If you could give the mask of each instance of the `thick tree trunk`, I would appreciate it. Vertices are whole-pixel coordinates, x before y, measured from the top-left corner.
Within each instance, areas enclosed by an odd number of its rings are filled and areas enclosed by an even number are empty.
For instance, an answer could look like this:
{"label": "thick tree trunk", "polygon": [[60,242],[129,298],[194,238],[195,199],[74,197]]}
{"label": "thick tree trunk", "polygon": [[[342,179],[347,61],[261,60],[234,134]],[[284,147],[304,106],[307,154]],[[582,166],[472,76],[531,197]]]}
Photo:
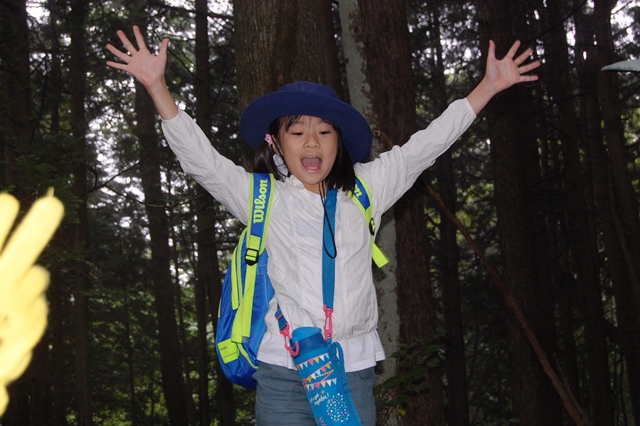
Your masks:
{"label": "thick tree trunk", "polygon": [[567,228],[572,237],[578,287],[580,291],[580,305],[584,322],[588,361],[590,399],[593,411],[593,423],[604,426],[613,424],[613,413],[607,345],[603,319],[604,313],[600,288],[596,236],[588,213],[591,209],[588,182],[581,163],[579,150],[580,144],[579,126],[576,115],[569,70],[568,49],[565,32],[561,23],[563,18],[562,1],[553,0],[546,3],[550,31],[547,36],[548,46],[552,46],[549,53],[549,67],[552,71],[551,97],[557,101],[559,129],[563,129],[562,142],[565,165],[567,200],[567,221],[571,224]]}
{"label": "thick tree trunk", "polygon": [[[411,72],[407,18],[405,1],[398,0],[381,2],[371,0],[359,1],[362,24],[362,36],[374,109],[378,120],[379,130],[394,143],[403,144],[417,130],[414,93]],[[427,243],[423,193],[422,188],[418,185],[406,193],[393,208],[396,222],[396,252],[403,255],[397,257],[396,277],[397,281],[398,311],[400,315],[400,339],[402,343],[409,344],[420,342],[425,345],[434,343],[436,322],[429,278],[428,256],[426,252]],[[430,387],[411,396],[403,420],[404,424],[444,425],[444,403],[439,369],[429,369],[424,378]]]}
{"label": "thick tree trunk", "polygon": [[[457,242],[457,228],[444,212],[440,212],[440,246],[437,256],[441,271],[441,277],[444,329],[444,346],[445,350],[444,367],[446,378],[446,418],[447,424],[459,426],[469,425],[468,387],[466,373],[466,362],[461,303],[462,297],[460,279],[458,271],[459,253]],[[433,58],[433,77],[435,81],[435,102],[439,110],[444,110],[448,103],[440,28],[440,9],[436,3],[428,3],[432,26],[432,43],[435,47],[435,54]],[[446,209],[455,215],[456,211],[456,188],[451,149],[442,155],[435,164],[438,192]]]}
{"label": "thick tree trunk", "polygon": [[[48,327],[45,335],[48,340],[49,362],[47,377],[50,383],[47,389],[49,402],[52,406],[51,414],[43,425],[64,426],[68,424],[66,414],[63,388],[67,376],[65,372],[64,338],[66,329],[64,325],[65,317],[71,313],[67,311],[64,294],[65,292],[64,285],[66,281],[62,277],[60,269],[50,269],[51,277],[47,295],[49,306]],[[51,116],[51,132],[54,138],[59,136],[61,130],[59,109],[62,101],[62,93],[63,87],[60,48],[58,36],[58,23],[56,18],[59,14],[55,0],[48,0],[47,5],[50,15],[50,42],[52,47],[51,64],[51,87],[49,109]],[[63,251],[62,245],[67,244],[63,229],[60,229],[56,237],[51,243]]]}
{"label": "thick tree trunk", "polygon": [[87,197],[87,148],[86,135],[87,125],[85,117],[85,83],[86,79],[85,26],[86,5],[83,0],[73,0],[70,18],[71,38],[70,53],[71,57],[70,66],[71,110],[71,127],[79,160],[74,168],[74,178],[73,191],[78,200],[76,211],[78,221],[75,227],[75,252],[76,260],[74,266],[75,273],[73,294],[74,300],[75,362],[75,393],[79,426],[89,426],[93,424],[91,389],[90,380],[89,325],[89,271],[86,255],[88,238]]}
{"label": "thick tree trunk", "polygon": [[[395,220],[392,207],[383,216],[376,235],[376,242],[390,261],[383,269],[374,268],[374,282],[376,287],[379,315],[378,330],[387,358],[377,366],[378,380],[381,383],[397,375],[397,359],[389,356],[399,350],[399,330],[400,322],[397,303],[396,256],[396,241]],[[362,32],[363,24],[357,0],[344,0],[339,2],[343,53],[345,60],[345,68],[347,77],[349,97],[351,105],[363,114],[373,129],[379,129],[378,118],[373,110]],[[382,137],[374,135],[371,154],[374,159],[389,148]],[[396,424],[397,419],[393,417],[398,411],[389,409],[380,414],[378,421],[388,426]]]}
{"label": "thick tree trunk", "polygon": [[[544,286],[537,274],[540,269],[534,248],[540,244],[539,239],[544,237],[537,228],[529,186],[540,177],[537,171],[537,152],[531,129],[531,115],[523,112],[518,93],[523,88],[514,88],[506,91],[491,102],[487,108],[495,184],[499,236],[501,248],[505,261],[504,280],[520,307],[525,318],[541,341],[544,350],[551,356],[554,331],[549,325],[548,310],[543,306],[549,302],[541,291]],[[511,317],[507,328],[510,347],[511,387],[514,415],[522,424],[537,425],[562,424],[560,404],[531,347],[517,323]],[[517,17],[510,13],[511,2],[479,0],[477,4],[482,46],[486,53],[489,39],[493,39],[498,47],[497,56],[502,57],[515,38],[511,33],[512,23]]]}
{"label": "thick tree trunk", "polygon": [[[209,415],[208,380],[209,362],[207,338],[208,311],[212,317],[213,329],[216,329],[218,307],[221,294],[221,276],[219,270],[215,232],[215,219],[214,200],[206,190],[197,185],[196,190],[197,197],[196,206],[198,221],[197,247],[198,255],[196,274],[196,312],[198,325],[199,401],[199,416],[202,426],[210,423]],[[207,136],[211,139],[211,112],[209,52],[207,16],[208,7],[206,0],[196,0],[196,121]],[[218,411],[214,414],[221,426],[230,426],[235,424],[235,403],[232,383],[227,381],[216,362],[216,396]]]}
{"label": "thick tree trunk", "polygon": [[151,270],[154,287],[155,306],[158,324],[158,332],[161,367],[162,384],[171,426],[181,426],[189,424],[186,395],[175,312],[175,296],[170,269],[170,250],[168,240],[168,220],[161,186],[160,159],[161,152],[155,126],[156,119],[154,107],[146,91],[140,84],[136,82],[136,100],[135,105],[137,121],[135,132],[141,144],[140,158],[141,178],[149,224],[149,231],[151,242]]}
{"label": "thick tree trunk", "polygon": [[[29,61],[30,56],[26,1],[22,0],[12,0],[0,3],[0,56],[1,93],[0,110],[1,129],[0,134],[0,143],[4,173],[2,184],[6,188],[10,188],[14,196],[23,203],[22,208],[26,210],[30,207],[25,202],[29,190],[21,180],[21,174],[16,161],[21,151],[27,153],[32,142],[33,131],[31,79]],[[26,371],[8,387],[9,403],[4,413],[3,425],[27,425],[45,422],[49,407],[43,399],[43,392],[47,391],[40,386],[46,386],[46,377],[41,376],[46,370],[47,349],[46,337],[34,348],[32,361]]]}
{"label": "thick tree trunk", "polygon": [[285,2],[274,0],[257,1],[245,0],[234,0],[236,63],[240,112],[251,101],[260,95],[277,90],[283,85],[294,81],[305,80],[324,84],[333,88],[340,96],[341,90],[338,69],[337,47],[334,38],[333,21],[330,0],[303,1],[299,0]]}
{"label": "thick tree trunk", "polygon": [[9,0],[0,3],[0,36],[3,61],[0,62],[2,77],[2,94],[3,100],[0,104],[0,112],[2,119],[0,142],[3,149],[3,157],[5,174],[3,178],[7,187],[14,187],[13,193],[19,201],[24,199],[21,188],[17,179],[16,158],[18,145],[26,143],[32,139],[33,123],[31,115],[31,103],[29,51],[26,0]]}
{"label": "thick tree trunk", "polygon": [[[598,180],[594,175],[594,183],[599,214],[602,214],[605,246],[609,261],[617,307],[617,315],[621,340],[627,363],[627,375],[632,406],[636,424],[640,424],[640,246],[640,220],[636,195],[629,171],[617,84],[616,73],[600,72],[601,68],[615,61],[610,12],[617,2],[610,0],[596,0],[594,4],[593,21],[595,25],[596,51],[596,66],[598,94],[604,127],[604,135],[609,158],[607,163],[605,148],[594,139],[592,145],[591,155],[597,158],[596,162],[592,162],[595,173],[597,167],[601,177],[605,172],[603,167],[607,167],[608,179]],[[608,180],[609,188],[602,187]]]}

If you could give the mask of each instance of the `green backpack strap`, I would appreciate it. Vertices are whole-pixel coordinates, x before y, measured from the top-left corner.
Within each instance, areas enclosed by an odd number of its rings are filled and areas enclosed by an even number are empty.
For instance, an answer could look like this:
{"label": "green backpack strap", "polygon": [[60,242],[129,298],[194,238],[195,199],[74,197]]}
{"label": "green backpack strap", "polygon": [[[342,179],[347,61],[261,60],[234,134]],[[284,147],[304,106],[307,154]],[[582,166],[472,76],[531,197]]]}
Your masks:
{"label": "green backpack strap", "polygon": [[354,191],[350,194],[352,199],[353,199],[364,215],[370,232],[370,236],[372,244],[372,257],[377,266],[380,268],[384,266],[388,263],[388,259],[374,241],[375,229],[375,222],[372,216],[372,209],[370,192],[368,187],[364,181],[358,176],[356,176],[356,182]]}
{"label": "green backpack strap", "polygon": [[[247,227],[242,233],[239,244],[234,251],[231,268],[233,285],[232,304],[234,308],[238,305],[238,311],[232,327],[231,340],[239,343],[250,336],[254,294],[257,271],[258,258],[264,252],[275,184],[274,175],[263,173],[251,173],[249,211]],[[242,275],[241,247],[244,238],[246,245],[246,252],[244,262],[246,266],[245,283],[241,283]]]}

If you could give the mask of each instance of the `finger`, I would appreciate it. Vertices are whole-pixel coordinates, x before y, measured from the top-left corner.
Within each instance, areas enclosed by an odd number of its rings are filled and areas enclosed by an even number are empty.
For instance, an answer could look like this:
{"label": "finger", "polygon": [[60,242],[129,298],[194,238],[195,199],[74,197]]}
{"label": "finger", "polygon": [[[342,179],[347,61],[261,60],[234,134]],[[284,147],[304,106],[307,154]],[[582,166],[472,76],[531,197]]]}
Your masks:
{"label": "finger", "polygon": [[134,34],[138,47],[139,50],[147,49],[146,44],[146,43],[138,26],[136,24],[133,28]]}
{"label": "finger", "polygon": [[158,52],[158,56],[161,57],[166,57],[167,52],[169,43],[171,41],[167,38],[163,39],[162,41]]}
{"label": "finger", "polygon": [[540,65],[540,61],[538,60],[535,61],[520,67],[519,68],[520,73],[523,74],[532,70],[539,67]]}
{"label": "finger", "polygon": [[506,57],[509,58],[513,58],[520,47],[520,40],[515,40],[511,46],[511,47],[507,53]]}
{"label": "finger", "polygon": [[522,82],[529,82],[538,80],[538,75],[521,75],[519,81]]}
{"label": "finger", "polygon": [[130,59],[130,57],[125,53],[116,48],[112,45],[111,44],[107,44],[106,48],[119,59],[126,63],[128,63]]}
{"label": "finger", "polygon": [[124,64],[119,62],[107,61],[106,64],[108,66],[117,69],[125,71],[127,71],[127,64]]}
{"label": "finger", "polygon": [[488,61],[494,59],[495,59],[495,44],[493,40],[489,40],[489,47],[488,51],[487,56]]}
{"label": "finger", "polygon": [[518,65],[522,64],[526,59],[530,57],[533,51],[531,48],[528,48],[513,61]]}
{"label": "finger", "polygon": [[518,40],[516,40],[511,47],[508,52],[505,58],[513,58],[515,55],[517,51],[520,46],[521,42]]}
{"label": "finger", "polygon": [[135,53],[138,51],[137,50],[129,40],[123,31],[119,30],[118,29],[117,34],[126,50],[131,54]]}

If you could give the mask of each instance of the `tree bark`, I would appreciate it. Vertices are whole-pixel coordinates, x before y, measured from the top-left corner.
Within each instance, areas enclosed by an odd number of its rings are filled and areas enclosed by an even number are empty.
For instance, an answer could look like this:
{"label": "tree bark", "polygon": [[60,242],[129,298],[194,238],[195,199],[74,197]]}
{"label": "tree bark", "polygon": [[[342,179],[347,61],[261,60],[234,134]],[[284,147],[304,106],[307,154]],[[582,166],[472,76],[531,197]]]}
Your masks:
{"label": "tree bark", "polygon": [[[417,129],[415,103],[411,71],[406,4],[400,0],[382,2],[369,0],[359,2],[363,26],[362,35],[374,110],[378,118],[379,130],[394,143],[403,145]],[[420,342],[424,345],[434,344],[436,321],[429,277],[426,230],[423,193],[422,188],[417,184],[394,205],[394,215],[396,223],[396,252],[404,254],[397,257],[396,279],[397,283],[398,311],[400,315],[400,342],[407,344]],[[406,414],[402,420],[404,424],[444,425],[444,404],[440,374],[438,368],[430,368],[424,378],[430,387],[411,396],[406,408]]]}
{"label": "tree bark", "polygon": [[[24,188],[21,184],[17,160],[21,150],[28,151],[33,135],[33,124],[31,95],[30,54],[26,4],[25,0],[12,0],[0,3],[0,58],[0,75],[2,79],[1,93],[3,100],[0,104],[0,144],[2,148],[4,173],[3,177],[5,188],[11,188],[13,194],[22,204],[22,208],[27,209],[25,193],[28,193],[28,188]],[[32,375],[37,366],[31,365],[19,378],[8,386],[9,401],[2,420],[4,426],[21,425],[30,425],[32,420],[33,403],[32,398],[34,383]],[[36,357],[40,354],[37,346],[34,353]]]}
{"label": "tree bark", "polygon": [[184,380],[175,310],[175,293],[171,277],[170,266],[171,259],[168,238],[168,220],[161,186],[160,163],[161,151],[155,127],[156,118],[153,104],[145,89],[137,82],[135,106],[137,121],[135,132],[141,144],[140,157],[141,178],[149,224],[149,231],[151,242],[151,262],[150,269],[154,286],[155,305],[158,324],[158,332],[161,366],[162,386],[171,426],[180,426],[189,424],[186,393]]}
{"label": "tree bark", "polygon": [[[396,274],[396,241],[395,220],[392,207],[383,216],[377,228],[376,242],[390,262],[382,269],[374,268],[374,283],[376,287],[379,315],[378,330],[387,358],[377,366],[378,382],[382,383],[398,374],[396,358],[389,356],[399,350],[399,330],[400,322],[398,310],[396,289],[397,285]],[[357,0],[344,0],[339,2],[343,53],[348,86],[349,97],[351,105],[363,114],[373,129],[380,129],[377,116],[373,110],[362,32],[363,24]],[[370,157],[374,159],[389,148],[380,134],[374,134]],[[390,426],[396,424],[397,419],[393,417],[397,410],[385,410],[379,420]]]}
{"label": "tree bark", "polygon": [[[457,240],[457,229],[444,212],[441,212],[439,229],[441,237],[437,257],[441,272],[441,277],[444,329],[444,369],[446,376],[445,394],[447,402],[445,411],[447,424],[461,426],[469,425],[469,411],[465,348],[463,329],[461,302],[462,298],[460,278],[458,273],[459,255]],[[446,109],[448,101],[443,62],[443,50],[440,29],[440,9],[436,3],[429,3],[428,5],[432,26],[432,45],[436,47],[433,59],[433,78],[435,82],[435,103],[440,111]],[[435,165],[437,181],[437,188],[445,208],[456,215],[456,187],[451,150],[447,150],[437,161]]]}
{"label": "tree bark", "polygon": [[[207,316],[206,282],[212,278],[206,265],[211,264],[211,259],[206,256],[203,223],[207,221],[206,210],[198,208],[197,213],[198,222],[197,245],[198,255],[196,268],[195,295],[197,334],[198,384],[198,394],[199,398],[198,411],[198,418],[201,425],[210,425],[208,405],[209,405],[208,390],[208,369]],[[195,42],[196,76],[195,86],[196,98],[196,121],[210,139],[211,134],[210,129],[211,127],[209,109],[210,96],[208,31],[207,0],[196,0],[195,4],[196,12],[195,18],[196,32]],[[206,197],[208,195],[198,187],[198,195]]]}
{"label": "tree bark", "polygon": [[[197,260],[195,288],[196,302],[196,312],[198,327],[199,412],[200,423],[207,426],[210,422],[208,410],[209,403],[208,394],[208,376],[209,364],[207,336],[208,311],[212,317],[213,329],[216,330],[218,306],[221,295],[221,277],[219,269],[215,231],[215,220],[214,201],[210,194],[196,183],[196,207],[198,224],[197,243],[198,256]],[[207,4],[207,0],[196,0],[196,121],[210,140],[211,138],[211,114],[210,79]],[[227,380],[216,362],[216,396],[218,410],[215,416],[221,426],[229,426],[235,424],[235,402],[232,383]],[[207,293],[209,293],[209,304],[207,304]]]}
{"label": "tree bark", "polygon": [[29,51],[29,40],[27,19],[26,0],[9,0],[0,4],[0,36],[3,59],[0,64],[3,77],[2,94],[4,100],[0,105],[0,109],[2,116],[2,132],[0,132],[0,143],[2,143],[5,166],[4,180],[7,187],[14,187],[14,195],[19,201],[24,199],[16,174],[17,170],[16,158],[18,145],[27,143],[32,140],[33,124],[33,119],[31,115],[31,101]]}
{"label": "tree bark", "polygon": [[[68,374],[66,374],[64,349],[65,343],[65,328],[64,324],[66,316],[71,314],[67,309],[65,301],[65,294],[63,274],[61,270],[65,267],[61,268],[50,269],[51,277],[47,295],[49,306],[48,325],[45,337],[48,341],[49,362],[47,378],[50,383],[47,388],[48,396],[48,404],[52,405],[51,413],[43,424],[49,426],[64,426],[68,424],[66,414],[63,387]],[[51,64],[51,81],[49,109],[51,117],[51,133],[54,138],[60,136],[61,129],[59,108],[62,102],[62,96],[63,86],[58,23],[57,17],[59,13],[55,0],[48,0],[46,5],[50,15],[50,19],[48,37],[52,47]],[[64,228],[60,228],[52,243],[58,250],[65,250],[64,246],[68,244]]]}
{"label": "tree bark", "polygon": [[613,413],[607,345],[603,319],[604,313],[600,288],[596,236],[588,213],[591,209],[588,182],[582,166],[579,151],[581,143],[570,78],[567,41],[562,22],[563,17],[562,2],[558,0],[547,1],[545,10],[541,6],[540,11],[547,11],[550,31],[547,36],[549,49],[549,67],[552,71],[551,97],[556,100],[559,124],[557,128],[562,129],[562,148],[566,171],[567,211],[568,230],[571,236],[576,264],[576,271],[578,286],[580,290],[580,305],[584,322],[588,361],[590,399],[593,411],[593,423],[604,426],[613,424]]}
{"label": "tree bark", "polygon": [[234,0],[236,64],[240,112],[250,102],[260,95],[277,90],[282,85],[296,81],[305,80],[323,84],[333,88],[340,96],[341,88],[338,70],[337,46],[334,39],[333,20],[330,0],[295,0],[286,2],[274,0],[257,1],[245,0]]}
{"label": "tree bark", "polygon": [[71,58],[70,70],[71,110],[71,128],[79,160],[74,167],[74,176],[73,191],[78,200],[78,204],[76,208],[77,222],[74,235],[76,260],[74,266],[75,273],[73,294],[74,298],[75,364],[75,393],[79,426],[89,426],[93,424],[90,371],[89,335],[90,331],[89,314],[89,271],[86,255],[88,239],[87,194],[87,146],[86,135],[87,125],[85,115],[85,84],[86,78],[85,27],[86,5],[83,0],[74,0],[71,4],[70,22],[71,34],[70,54]]}
{"label": "tree bark", "polygon": [[[614,48],[610,14],[617,1],[611,0],[596,0],[594,4],[593,21],[595,25],[596,53],[596,65],[598,96],[604,127],[604,137],[609,157],[607,162],[605,148],[594,139],[591,145],[591,155],[598,157],[592,164],[600,169],[600,176],[604,174],[602,167],[607,167],[608,179],[594,179],[599,214],[602,214],[605,246],[610,265],[622,344],[627,364],[627,375],[633,412],[636,424],[640,423],[640,246],[640,220],[636,195],[629,171],[617,84],[617,77],[615,73],[601,72],[601,68],[616,61]],[[609,188],[602,187],[608,180]]]}
{"label": "tree bark", "polygon": [[[538,274],[540,268],[535,247],[540,247],[540,238],[546,238],[537,228],[531,196],[531,186],[539,177],[537,149],[532,131],[532,115],[523,111],[519,94],[526,89],[520,87],[507,90],[491,101],[487,108],[493,165],[500,245],[505,264],[503,276],[505,283],[520,306],[523,314],[540,341],[548,357],[552,359],[554,329],[549,324],[546,294],[540,291],[546,286]],[[514,415],[522,424],[543,426],[562,423],[559,401],[529,343],[517,323],[510,317],[507,326],[509,343],[511,387]],[[511,32],[512,22],[519,17],[511,13],[512,2],[479,0],[477,4],[481,45],[485,57],[490,38],[497,44],[497,57],[501,58],[516,38]]]}

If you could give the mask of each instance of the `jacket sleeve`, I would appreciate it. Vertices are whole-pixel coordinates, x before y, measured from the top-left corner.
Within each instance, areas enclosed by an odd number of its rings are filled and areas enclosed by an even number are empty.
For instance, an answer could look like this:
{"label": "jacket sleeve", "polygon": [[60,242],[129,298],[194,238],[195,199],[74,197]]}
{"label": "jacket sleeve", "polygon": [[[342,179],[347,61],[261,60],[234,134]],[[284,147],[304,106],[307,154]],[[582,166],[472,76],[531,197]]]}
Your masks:
{"label": "jacket sleeve", "polygon": [[182,111],[175,117],[168,120],[162,120],[162,129],[171,149],[177,157],[183,170],[192,177],[215,198],[229,210],[237,219],[246,225],[248,214],[248,198],[250,179],[249,173],[216,151],[204,133],[191,117]]}
{"label": "jacket sleeve", "polygon": [[469,127],[476,117],[471,107],[466,99],[461,99],[454,102],[436,119],[425,129],[419,131],[412,135],[408,142],[402,146],[396,146],[389,151],[382,154],[375,161],[356,165],[356,174],[360,175],[368,184],[371,191],[374,210],[374,220],[380,224],[380,216],[394,204],[404,193],[410,189],[422,172],[435,163],[436,159],[450,147]]}

